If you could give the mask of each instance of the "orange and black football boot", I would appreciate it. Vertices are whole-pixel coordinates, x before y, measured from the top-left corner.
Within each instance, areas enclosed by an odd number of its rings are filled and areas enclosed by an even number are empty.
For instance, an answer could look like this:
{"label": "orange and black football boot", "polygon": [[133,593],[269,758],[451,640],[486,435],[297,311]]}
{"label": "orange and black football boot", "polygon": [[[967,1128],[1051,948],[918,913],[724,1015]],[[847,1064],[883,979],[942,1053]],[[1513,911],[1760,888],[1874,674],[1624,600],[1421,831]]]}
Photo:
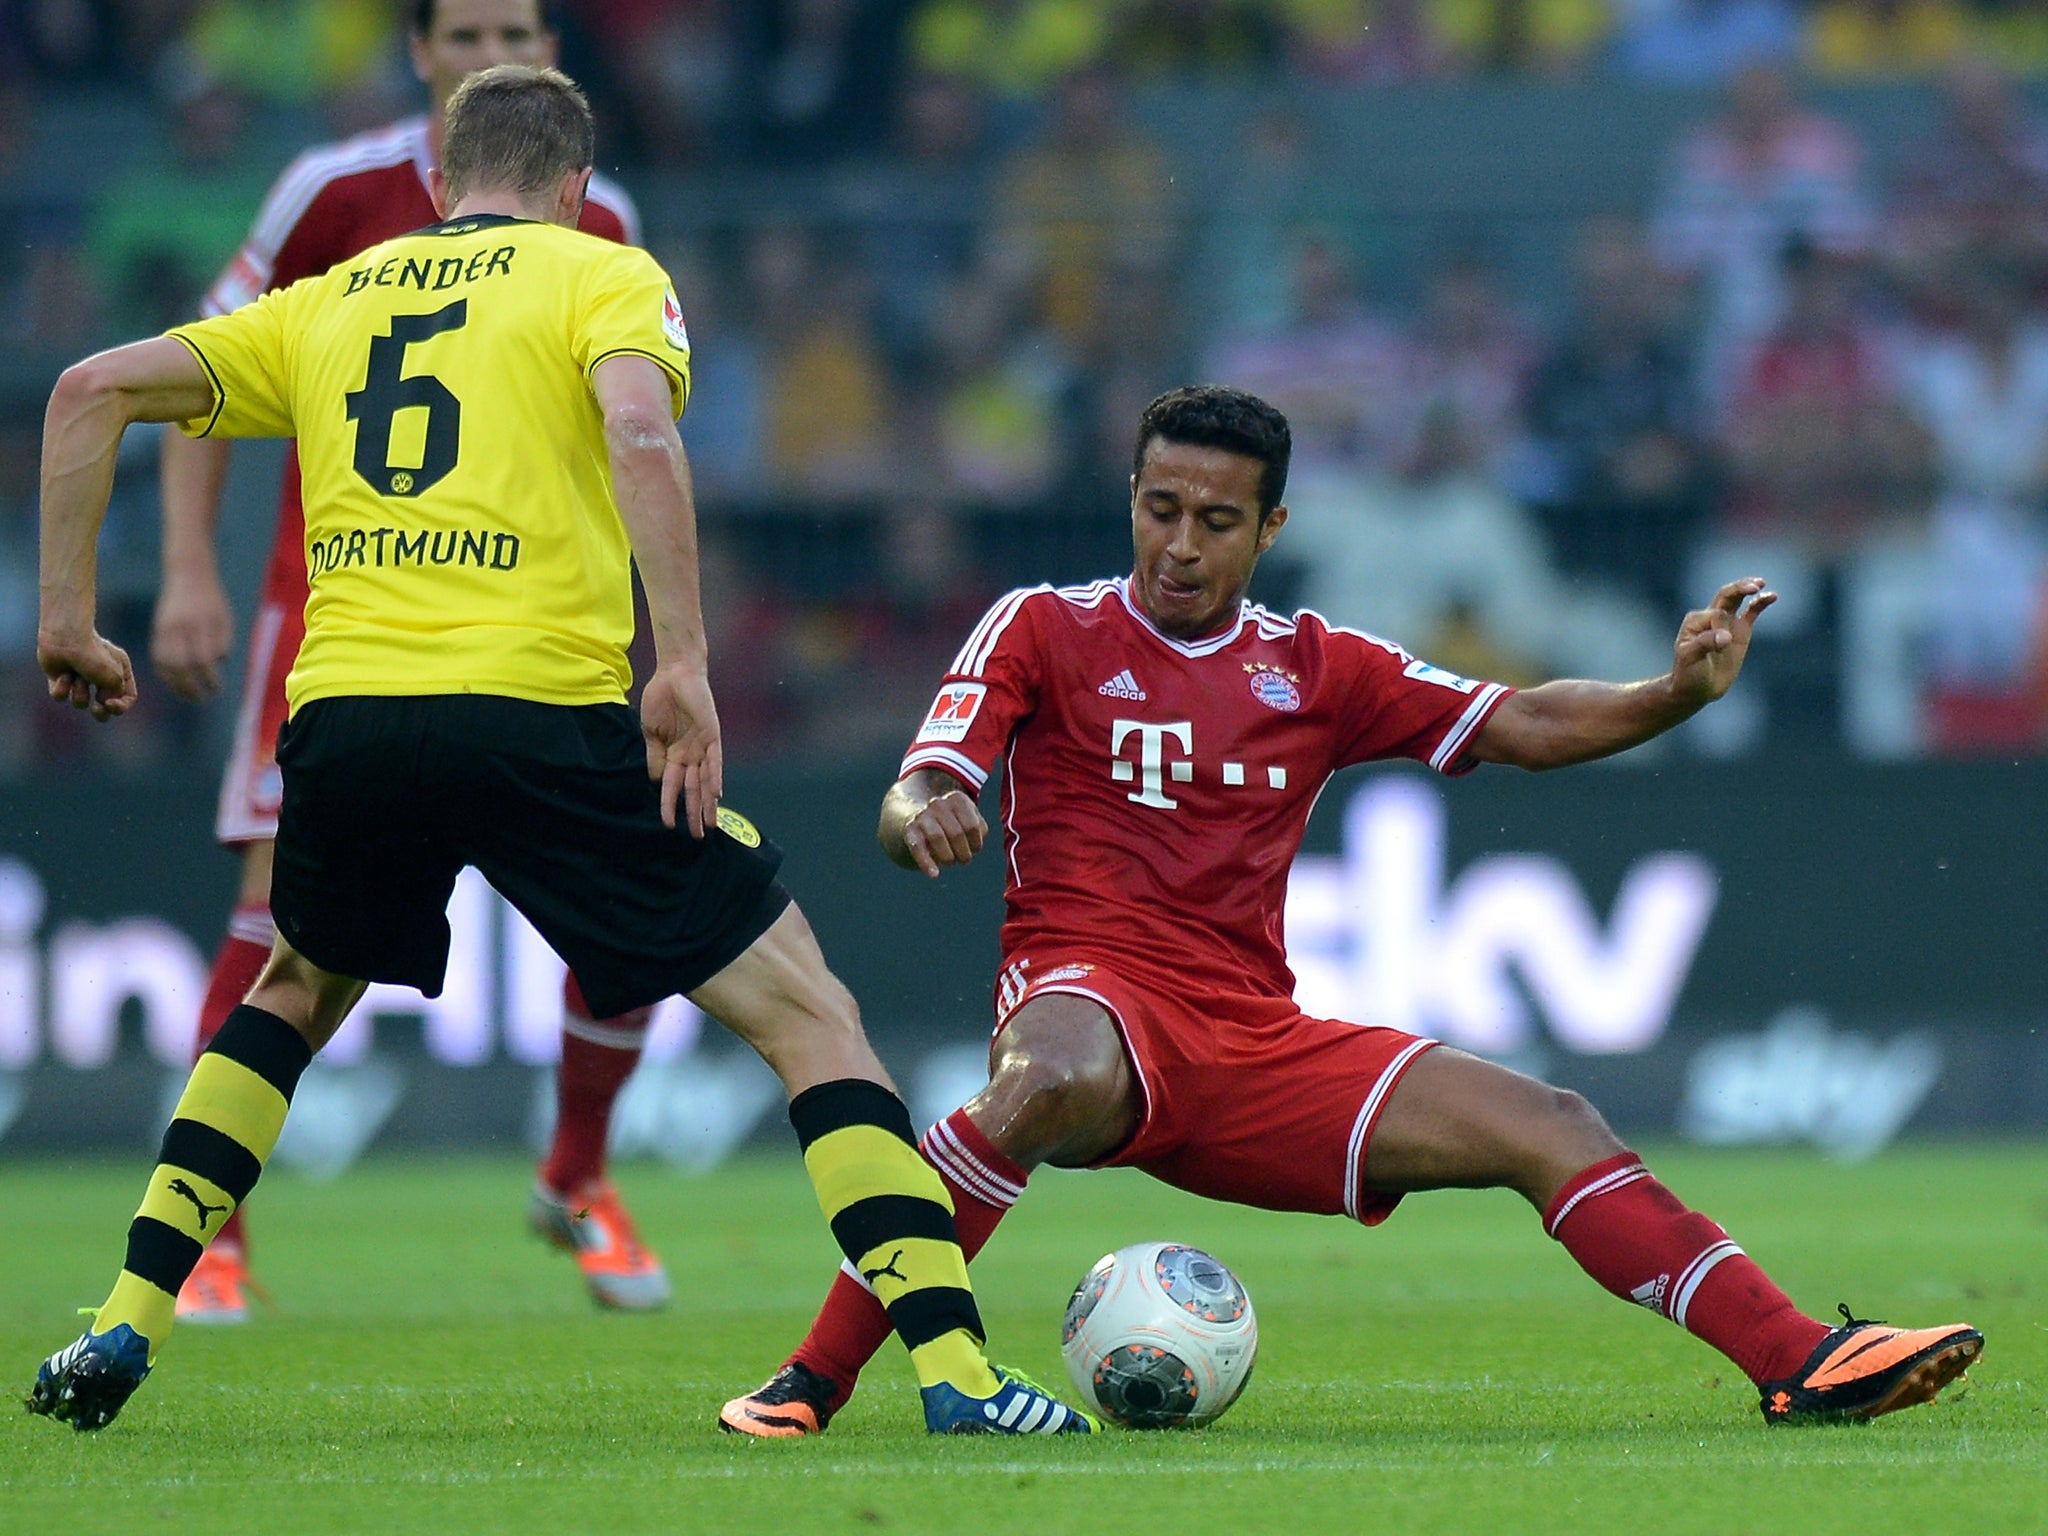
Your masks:
{"label": "orange and black football boot", "polygon": [[844,1395],[836,1381],[796,1361],[788,1362],[754,1393],[726,1402],[719,1416],[719,1427],[726,1432],[766,1438],[790,1438],[823,1433]]}
{"label": "orange and black football boot", "polygon": [[1866,1419],[1932,1401],[1943,1387],[1958,1379],[1981,1354],[1985,1340],[1977,1329],[1961,1324],[1922,1329],[1897,1329],[1879,1322],[1856,1319],[1843,1304],[1844,1326],[1833,1330],[1817,1345],[1795,1376],[1761,1384],[1761,1411],[1768,1424],[1781,1424]]}
{"label": "orange and black football boot", "polygon": [[644,1244],[615,1187],[601,1178],[563,1196],[538,1183],[529,1202],[528,1217],[530,1228],[554,1246],[574,1256],[594,1300],[602,1306],[629,1311],[650,1311],[666,1305],[671,1295],[671,1284],[660,1261]]}
{"label": "orange and black football boot", "polygon": [[211,1325],[237,1325],[250,1319],[246,1292],[254,1287],[244,1253],[238,1244],[221,1239],[205,1249],[177,1295],[175,1316],[178,1322]]}

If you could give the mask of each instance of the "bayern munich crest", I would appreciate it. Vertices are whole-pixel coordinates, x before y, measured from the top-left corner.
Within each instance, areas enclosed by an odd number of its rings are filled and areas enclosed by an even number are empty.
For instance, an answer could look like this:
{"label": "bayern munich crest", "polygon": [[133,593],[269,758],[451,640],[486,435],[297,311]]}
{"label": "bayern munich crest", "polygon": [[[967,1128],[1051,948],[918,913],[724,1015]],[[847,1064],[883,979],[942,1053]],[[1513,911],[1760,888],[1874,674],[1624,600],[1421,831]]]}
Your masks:
{"label": "bayern munich crest", "polygon": [[1292,680],[1279,672],[1261,669],[1252,672],[1249,681],[1252,694],[1261,703],[1280,712],[1293,712],[1299,709],[1302,702],[1300,692]]}

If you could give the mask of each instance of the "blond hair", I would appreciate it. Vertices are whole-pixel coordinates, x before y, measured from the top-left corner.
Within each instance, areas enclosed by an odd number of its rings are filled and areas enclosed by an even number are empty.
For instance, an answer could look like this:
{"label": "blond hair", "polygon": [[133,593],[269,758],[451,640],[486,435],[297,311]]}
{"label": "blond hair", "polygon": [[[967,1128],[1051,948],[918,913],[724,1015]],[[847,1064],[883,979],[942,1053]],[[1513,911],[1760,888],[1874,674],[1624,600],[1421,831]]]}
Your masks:
{"label": "blond hair", "polygon": [[451,205],[476,192],[510,193],[525,200],[548,194],[569,174],[594,164],[594,125],[587,99],[568,77],[555,68],[502,64],[472,74],[460,84],[446,105],[442,168]]}

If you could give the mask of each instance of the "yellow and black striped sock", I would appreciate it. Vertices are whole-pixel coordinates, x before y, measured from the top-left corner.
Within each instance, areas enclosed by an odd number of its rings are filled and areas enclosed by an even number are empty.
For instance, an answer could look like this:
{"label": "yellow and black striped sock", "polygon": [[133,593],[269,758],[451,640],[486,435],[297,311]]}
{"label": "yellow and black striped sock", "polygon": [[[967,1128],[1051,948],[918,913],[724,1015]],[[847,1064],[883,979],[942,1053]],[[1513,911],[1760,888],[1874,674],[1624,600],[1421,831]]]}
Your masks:
{"label": "yellow and black striped sock", "polygon": [[980,1347],[985,1337],[957,1238],[950,1199],[941,1180],[916,1149],[908,1110],[893,1092],[870,1080],[846,1079],[820,1084],[796,1096],[789,1110],[822,1209],[843,1252],[869,1283],[910,1354],[922,1387],[944,1382],[977,1399],[992,1396],[1001,1388]]}
{"label": "yellow and black striped sock", "polygon": [[129,1230],[123,1271],[92,1325],[97,1334],[126,1323],[148,1341],[151,1362],[172,1328],[177,1294],[208,1242],[255,1185],[281,1131],[293,1091],[312,1054],[304,1038],[283,1019],[244,1004],[234,1009],[196,1063],[162,1140],[158,1164]]}

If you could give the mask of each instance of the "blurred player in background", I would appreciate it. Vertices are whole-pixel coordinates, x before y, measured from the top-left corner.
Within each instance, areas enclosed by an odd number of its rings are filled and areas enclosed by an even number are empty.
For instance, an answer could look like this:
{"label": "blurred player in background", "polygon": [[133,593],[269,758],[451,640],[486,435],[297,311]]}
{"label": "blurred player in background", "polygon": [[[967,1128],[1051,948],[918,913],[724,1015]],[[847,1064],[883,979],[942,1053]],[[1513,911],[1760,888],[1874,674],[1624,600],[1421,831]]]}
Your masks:
{"label": "blurred player in background", "polygon": [[[1741,669],[1756,619],[1775,599],[1758,578],[1732,582],[1682,622],[1669,675],[1628,685],[1562,680],[1523,691],[1458,677],[1308,611],[1283,619],[1243,600],[1257,560],[1282,532],[1291,433],[1279,411],[1244,392],[1209,386],[1161,396],[1140,422],[1131,484],[1135,563],[1131,576],[1082,587],[1022,589],[999,601],[964,644],[882,807],[880,839],[893,860],[934,877],[977,856],[988,830],[974,798],[999,761],[1009,883],[989,1087],[928,1132],[921,1146],[948,1186],[970,1259],[1022,1192],[1033,1166],[1136,1166],[1179,1188],[1260,1208],[1338,1214],[1377,1225],[1407,1192],[1481,1186],[1517,1190],[1586,1273],[1617,1296],[1658,1312],[1726,1354],[1758,1385],[1767,1422],[1870,1416],[1929,1400],[1982,1350],[1982,1335],[1965,1325],[1908,1331],[1850,1319],[1837,1329],[1802,1314],[1720,1227],[1675,1199],[1581,1097],[1424,1038],[1300,1013],[1281,926],[1288,876],[1316,797],[1337,768],[1404,757],[1455,775],[1489,762],[1543,770],[1612,755],[1663,733],[1727,692]],[[726,1404],[721,1425],[754,1436],[794,1436],[822,1431],[889,1327],[858,1273],[841,1273],[807,1339],[762,1390]]]}
{"label": "blurred player in background", "polygon": [[[431,94],[431,113],[303,153],[272,187],[245,245],[205,298],[202,314],[222,315],[272,290],[320,273],[386,239],[436,223],[427,178],[440,161],[444,107],[463,77],[496,63],[552,65],[557,45],[538,0],[413,0],[410,43],[413,67]],[[295,449],[286,463],[274,539],[250,636],[235,736],[221,791],[216,836],[244,853],[240,890],[201,1010],[196,1048],[202,1051],[254,982],[271,949],[270,885],[279,800],[275,745],[286,711],[284,684],[303,636],[307,580],[299,464]],[[666,1303],[671,1285],[605,1175],[611,1108],[645,1047],[651,1008],[596,1021],[572,974],[566,978],[555,1134],[529,1204],[529,1222],[540,1235],[575,1256],[595,1300],[610,1307],[646,1310]],[[232,638],[232,618],[218,570],[215,529],[231,451],[226,440],[194,439],[175,432],[164,436],[161,469],[164,579],[152,631],[152,658],[158,672],[179,695],[196,701],[215,693]],[[238,1323],[247,1318],[248,1244],[239,1207],[179,1295],[179,1317],[191,1322]],[[578,227],[608,240],[639,244],[638,215],[621,187],[594,175]]]}

